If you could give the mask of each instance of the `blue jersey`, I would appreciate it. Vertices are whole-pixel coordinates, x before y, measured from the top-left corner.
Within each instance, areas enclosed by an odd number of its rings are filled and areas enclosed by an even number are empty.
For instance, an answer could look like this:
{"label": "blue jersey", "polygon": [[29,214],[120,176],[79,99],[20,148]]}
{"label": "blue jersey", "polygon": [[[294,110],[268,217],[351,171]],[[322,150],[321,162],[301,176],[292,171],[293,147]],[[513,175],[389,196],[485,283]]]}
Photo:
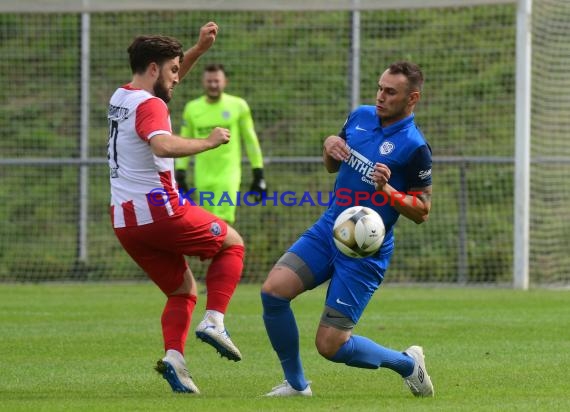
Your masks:
{"label": "blue jersey", "polygon": [[387,165],[391,171],[389,184],[399,192],[406,193],[412,188],[426,187],[431,185],[431,150],[415,123],[413,114],[387,127],[382,127],[374,106],[361,106],[350,114],[338,136],[345,139],[351,153],[349,159],[341,163],[335,183],[333,196],[329,207],[323,217],[332,223],[340,213],[347,208],[359,204],[373,209],[379,213],[383,220],[386,228],[385,243],[393,237],[393,227],[400,215],[391,204],[391,200],[382,193],[376,191],[371,178],[375,163],[379,162]]}
{"label": "blue jersey", "polygon": [[[391,171],[390,184],[397,190],[404,193],[413,188],[423,188],[431,185],[431,150],[414,122],[414,114],[390,126],[382,128],[374,106],[361,106],[350,114],[340,134],[350,148],[351,157],[340,165],[330,206],[317,221],[287,250],[299,258],[310,270],[311,276],[304,275],[305,288],[313,288],[330,279],[325,305],[344,314],[356,324],[368,302],[383,280],[394,250],[393,227],[400,215],[389,201],[385,201],[375,189],[372,179],[373,168],[376,162],[387,164]],[[387,230],[382,247],[375,255],[365,258],[351,258],[340,253],[333,242],[332,227],[337,216],[347,208],[356,205],[357,199],[361,199],[358,204],[375,209],[382,217]]]}

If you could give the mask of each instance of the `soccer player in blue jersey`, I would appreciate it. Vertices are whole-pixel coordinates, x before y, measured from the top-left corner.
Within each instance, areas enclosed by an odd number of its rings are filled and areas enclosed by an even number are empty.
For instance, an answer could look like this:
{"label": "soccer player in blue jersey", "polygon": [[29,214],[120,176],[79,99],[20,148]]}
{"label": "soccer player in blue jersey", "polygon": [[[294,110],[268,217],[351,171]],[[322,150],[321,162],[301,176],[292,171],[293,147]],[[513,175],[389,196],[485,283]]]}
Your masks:
{"label": "soccer player in blue jersey", "polygon": [[[400,374],[415,396],[433,396],[434,390],[425,366],[423,348],[414,345],[402,352],[385,347],[363,336],[354,335],[352,331],[374,293],[382,283],[394,249],[393,227],[400,214],[420,225],[427,220],[431,206],[431,149],[414,122],[414,109],[420,98],[424,75],[416,64],[404,61],[391,64],[379,78],[375,106],[361,106],[350,114],[338,136],[327,136],[323,146],[323,160],[328,173],[338,172],[335,184],[335,194],[342,193],[342,198],[333,194],[330,207],[289,249],[278,261],[270,272],[262,287],[263,318],[269,339],[281,362],[285,381],[271,390],[266,396],[312,396],[312,391],[304,373],[299,352],[299,332],[289,303],[295,297],[330,280],[324,307],[315,341],[318,352],[330,361],[366,369],[388,368]],[[352,258],[342,254],[334,245],[332,231],[335,219],[345,209],[358,204],[375,209],[383,219],[386,229],[385,241],[376,255],[365,258]],[[376,191],[395,201],[387,202],[374,201],[378,196],[372,196]]]}

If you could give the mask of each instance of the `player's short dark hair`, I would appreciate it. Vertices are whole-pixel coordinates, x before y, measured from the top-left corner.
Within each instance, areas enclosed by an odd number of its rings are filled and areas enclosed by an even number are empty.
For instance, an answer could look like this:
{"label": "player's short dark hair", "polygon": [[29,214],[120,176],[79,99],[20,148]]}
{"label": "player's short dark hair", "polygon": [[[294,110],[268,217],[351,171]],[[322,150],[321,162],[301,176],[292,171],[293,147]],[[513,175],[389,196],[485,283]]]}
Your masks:
{"label": "player's short dark hair", "polygon": [[420,68],[417,64],[406,61],[400,61],[391,64],[388,69],[390,74],[403,74],[407,78],[410,91],[421,91],[423,86],[424,80],[423,74]]}
{"label": "player's short dark hair", "polygon": [[211,64],[207,64],[204,69],[204,72],[216,72],[220,71],[223,72],[227,77],[227,73],[225,68],[223,64],[219,63],[209,63]]}
{"label": "player's short dark hair", "polygon": [[171,37],[159,35],[145,35],[136,37],[128,48],[129,57],[132,73],[142,74],[152,62],[157,63],[160,67],[167,61],[178,57],[183,58],[184,54],[181,43],[176,39]]}

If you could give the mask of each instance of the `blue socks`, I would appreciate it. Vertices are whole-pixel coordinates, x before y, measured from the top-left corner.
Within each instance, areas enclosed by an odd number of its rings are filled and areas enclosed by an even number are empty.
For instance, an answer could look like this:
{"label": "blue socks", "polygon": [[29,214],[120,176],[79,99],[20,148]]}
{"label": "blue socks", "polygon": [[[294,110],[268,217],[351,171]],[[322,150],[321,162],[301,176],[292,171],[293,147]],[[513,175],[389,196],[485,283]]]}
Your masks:
{"label": "blue socks", "polygon": [[412,374],[414,367],[414,360],[410,357],[400,352],[381,346],[369,339],[361,336],[353,335],[338,351],[330,360],[339,363],[344,363],[349,366],[371,369],[376,369],[380,367],[388,368],[398,373],[403,377],[407,377]]}
{"label": "blue socks", "polygon": [[262,292],[261,297],[263,308],[263,318],[266,330],[271,343],[279,358],[284,372],[285,378],[293,388],[300,391],[305,389],[308,384],[305,378],[299,351],[299,335],[297,325],[293,313],[291,309],[289,300],[273,296]]}
{"label": "blue socks", "polygon": [[[271,343],[281,362],[285,378],[293,388],[300,391],[305,389],[308,384],[305,378],[299,351],[299,335],[297,325],[290,304],[289,300],[273,296],[262,292],[261,297],[263,308],[263,318],[266,330]],[[390,369],[398,373],[403,377],[407,377],[412,374],[414,367],[414,360],[403,353],[384,347],[365,337],[353,335],[338,351],[330,360],[339,363],[344,363],[349,366],[371,369],[382,367]]]}

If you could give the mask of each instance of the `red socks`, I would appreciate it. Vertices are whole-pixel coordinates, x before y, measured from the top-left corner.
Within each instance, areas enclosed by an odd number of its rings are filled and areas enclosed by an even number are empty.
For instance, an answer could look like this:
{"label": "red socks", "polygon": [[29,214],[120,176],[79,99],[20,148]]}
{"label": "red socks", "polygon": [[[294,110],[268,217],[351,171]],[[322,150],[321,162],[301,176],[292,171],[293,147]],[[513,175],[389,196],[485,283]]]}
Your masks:
{"label": "red socks", "polygon": [[[206,276],[207,300],[206,309],[225,313],[228,305],[241,277],[245,248],[241,245],[233,245],[219,252],[212,260]],[[197,300],[196,295],[174,295],[168,297],[161,319],[165,350],[173,349],[183,354],[191,319]]]}
{"label": "red socks", "polygon": [[219,252],[213,259],[208,269],[206,277],[207,298],[206,309],[225,313],[228,305],[240,279],[242,274],[245,249],[243,245],[233,245]]}
{"label": "red socks", "polygon": [[194,295],[174,295],[168,297],[167,302],[163,311],[161,319],[162,328],[165,350],[172,349],[176,350],[184,355],[184,349],[192,314],[198,298]]}

